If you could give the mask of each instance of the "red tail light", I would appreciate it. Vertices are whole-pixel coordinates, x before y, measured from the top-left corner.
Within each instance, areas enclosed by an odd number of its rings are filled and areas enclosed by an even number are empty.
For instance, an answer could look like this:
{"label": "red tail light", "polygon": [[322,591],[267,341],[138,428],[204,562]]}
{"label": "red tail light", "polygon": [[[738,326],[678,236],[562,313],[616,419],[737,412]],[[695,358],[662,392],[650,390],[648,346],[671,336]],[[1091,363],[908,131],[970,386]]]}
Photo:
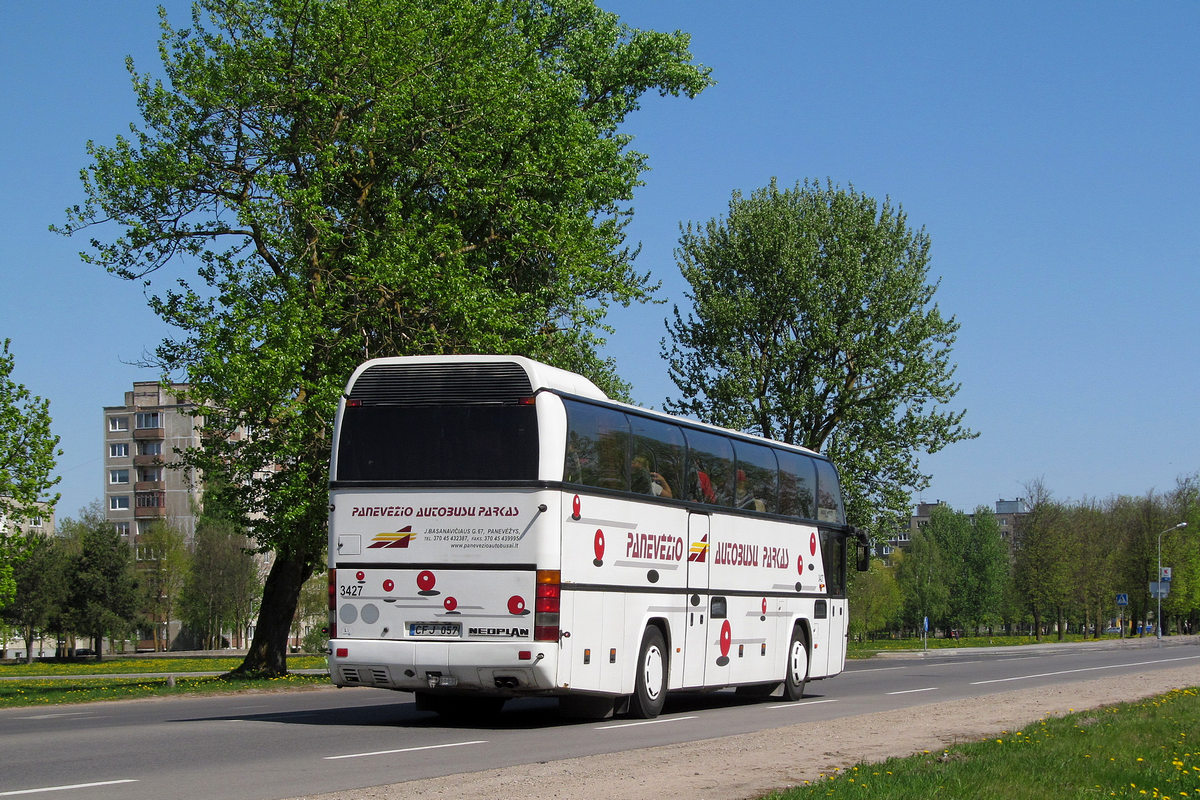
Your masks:
{"label": "red tail light", "polygon": [[534,628],[534,641],[556,642],[559,638],[560,606],[561,596],[561,573],[557,570],[538,570],[536,574],[536,586]]}
{"label": "red tail light", "polygon": [[336,574],[336,569],[328,569],[328,628],[327,632],[330,640],[336,638],[336,589],[337,585]]}

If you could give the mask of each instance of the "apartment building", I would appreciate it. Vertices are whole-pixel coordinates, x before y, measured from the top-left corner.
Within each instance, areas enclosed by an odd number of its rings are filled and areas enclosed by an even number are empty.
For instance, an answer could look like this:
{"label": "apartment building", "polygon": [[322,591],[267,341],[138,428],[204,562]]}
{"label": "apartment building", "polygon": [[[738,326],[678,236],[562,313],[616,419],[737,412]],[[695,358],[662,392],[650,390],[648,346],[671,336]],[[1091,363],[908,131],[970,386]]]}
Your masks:
{"label": "apartment building", "polygon": [[56,530],[55,511],[43,502],[37,502],[36,506],[38,510],[35,514],[29,517],[21,517],[0,513],[0,536],[36,534],[46,536],[53,535]]}
{"label": "apartment building", "polygon": [[[904,550],[908,548],[914,534],[928,526],[934,509],[940,507],[949,507],[945,501],[939,500],[933,503],[921,502],[914,507],[914,513],[910,516],[907,529],[898,532],[885,543],[876,546],[876,555],[886,557],[896,550]],[[1014,532],[1020,518],[1029,513],[1030,509],[1029,503],[1023,497],[1012,500],[999,500],[995,502],[994,512],[1002,538],[1008,547],[1012,548]]]}
{"label": "apartment building", "polygon": [[131,545],[136,545],[138,536],[157,520],[166,521],[183,534],[190,545],[194,535],[202,488],[190,470],[172,469],[165,465],[178,458],[175,451],[200,446],[200,439],[196,429],[199,419],[191,415],[194,407],[181,399],[186,384],[163,385],[155,381],[134,382],[132,391],[126,391],[123,405],[104,406],[104,503],[107,518]]}
{"label": "apartment building", "polygon": [[995,506],[995,516],[1000,527],[1002,537],[1008,546],[1012,547],[1017,524],[1020,519],[1032,511],[1028,501],[1023,498],[1017,498],[1013,500],[997,500]]}

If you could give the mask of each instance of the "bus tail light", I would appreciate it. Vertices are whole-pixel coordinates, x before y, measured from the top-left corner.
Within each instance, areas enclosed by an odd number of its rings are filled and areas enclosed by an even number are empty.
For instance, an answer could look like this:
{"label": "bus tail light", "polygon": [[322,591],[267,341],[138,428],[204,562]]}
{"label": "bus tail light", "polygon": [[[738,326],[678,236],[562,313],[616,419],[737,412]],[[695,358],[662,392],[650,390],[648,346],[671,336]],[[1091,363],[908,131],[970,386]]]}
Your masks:
{"label": "bus tail light", "polygon": [[560,606],[561,598],[561,573],[557,570],[537,570],[536,575],[536,586],[534,628],[534,641],[556,642],[559,638]]}
{"label": "bus tail light", "polygon": [[329,640],[336,638],[336,588],[337,584],[336,577],[336,569],[328,569],[328,626],[327,631]]}

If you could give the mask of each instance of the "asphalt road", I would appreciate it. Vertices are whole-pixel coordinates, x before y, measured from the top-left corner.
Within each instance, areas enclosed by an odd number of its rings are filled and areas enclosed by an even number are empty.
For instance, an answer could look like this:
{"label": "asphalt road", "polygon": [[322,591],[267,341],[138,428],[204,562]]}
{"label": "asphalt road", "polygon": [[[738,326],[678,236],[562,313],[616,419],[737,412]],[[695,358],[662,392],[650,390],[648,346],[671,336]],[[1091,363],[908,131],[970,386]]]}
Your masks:
{"label": "asphalt road", "polygon": [[122,800],[211,797],[233,800],[270,800],[585,755],[610,753],[842,717],[1084,680],[1196,665],[1200,684],[1200,639],[1172,636],[1159,646],[1153,639],[1078,645],[964,650],[851,662],[842,676],[810,684],[802,702],[742,701],[728,692],[672,696],[658,720],[565,721],[557,716],[553,701],[512,701],[498,717],[451,725],[434,715],[416,711],[410,694],[362,688],[114,702],[0,710],[0,798],[31,795]]}

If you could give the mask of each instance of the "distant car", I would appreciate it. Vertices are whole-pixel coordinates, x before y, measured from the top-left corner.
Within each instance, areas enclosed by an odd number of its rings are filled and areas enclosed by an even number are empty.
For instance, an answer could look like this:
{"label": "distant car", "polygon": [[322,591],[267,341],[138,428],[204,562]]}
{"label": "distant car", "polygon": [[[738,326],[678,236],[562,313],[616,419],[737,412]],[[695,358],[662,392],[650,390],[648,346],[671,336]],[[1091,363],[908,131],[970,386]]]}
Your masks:
{"label": "distant car", "polygon": [[1114,634],[1120,633],[1122,629],[1116,626],[1110,626],[1105,629],[1105,633]]}

